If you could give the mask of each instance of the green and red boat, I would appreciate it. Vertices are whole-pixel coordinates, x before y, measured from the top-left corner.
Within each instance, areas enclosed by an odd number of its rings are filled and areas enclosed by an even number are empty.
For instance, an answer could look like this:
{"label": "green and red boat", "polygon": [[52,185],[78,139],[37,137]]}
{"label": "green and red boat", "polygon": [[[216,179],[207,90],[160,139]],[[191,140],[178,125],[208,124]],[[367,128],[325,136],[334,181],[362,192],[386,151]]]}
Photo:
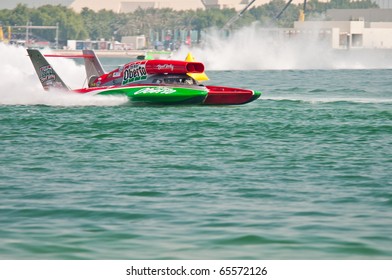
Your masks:
{"label": "green and red boat", "polygon": [[[33,49],[28,49],[27,51],[44,89],[59,88],[81,94],[100,95],[120,95],[127,96],[132,103],[169,105],[176,104],[232,105],[248,103],[260,97],[261,92],[252,90],[217,86],[206,86],[199,83],[199,82],[207,79],[204,73],[204,66],[201,62],[189,61],[167,60],[152,60],[134,61],[121,66],[107,73],[103,69],[102,65],[95,54],[93,50],[84,50],[82,55],[66,56],[71,58],[79,57],[84,58],[86,72],[88,80],[88,87],[84,88],[71,90],[61,79],[39,50]],[[54,57],[58,55],[45,55]]]}

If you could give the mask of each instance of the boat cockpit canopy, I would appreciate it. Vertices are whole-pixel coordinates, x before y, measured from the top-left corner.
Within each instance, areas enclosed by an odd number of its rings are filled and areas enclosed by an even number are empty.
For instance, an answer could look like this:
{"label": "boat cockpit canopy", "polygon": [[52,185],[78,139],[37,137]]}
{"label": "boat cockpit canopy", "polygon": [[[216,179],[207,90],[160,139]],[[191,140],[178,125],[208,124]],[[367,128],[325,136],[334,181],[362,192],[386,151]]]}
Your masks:
{"label": "boat cockpit canopy", "polygon": [[149,82],[150,82],[154,84],[176,85],[196,85],[198,84],[196,80],[195,80],[191,77],[185,74],[181,75],[166,75],[162,74],[164,75],[154,75]]}

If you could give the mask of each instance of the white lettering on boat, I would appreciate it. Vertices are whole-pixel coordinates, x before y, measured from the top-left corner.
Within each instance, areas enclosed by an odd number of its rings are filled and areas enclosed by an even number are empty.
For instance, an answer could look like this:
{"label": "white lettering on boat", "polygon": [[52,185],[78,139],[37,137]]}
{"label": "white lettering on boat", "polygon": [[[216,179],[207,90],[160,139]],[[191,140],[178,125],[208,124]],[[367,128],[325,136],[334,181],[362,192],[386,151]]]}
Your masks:
{"label": "white lettering on boat", "polygon": [[135,95],[142,94],[170,94],[176,92],[176,90],[172,88],[162,87],[150,87],[148,88],[144,88],[139,90],[134,93]]}
{"label": "white lettering on boat", "polygon": [[159,64],[158,66],[157,64],[157,69],[159,70],[170,69],[172,72],[174,69],[174,65],[172,64],[162,64],[164,65]]}

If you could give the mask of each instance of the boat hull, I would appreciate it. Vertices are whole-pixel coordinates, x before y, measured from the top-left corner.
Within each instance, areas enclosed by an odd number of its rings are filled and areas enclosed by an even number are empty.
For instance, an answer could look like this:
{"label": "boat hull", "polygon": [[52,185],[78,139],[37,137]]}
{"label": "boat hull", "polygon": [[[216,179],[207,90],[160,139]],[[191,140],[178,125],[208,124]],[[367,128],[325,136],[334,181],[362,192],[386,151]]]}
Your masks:
{"label": "boat hull", "polygon": [[253,101],[259,98],[262,92],[245,89],[227,87],[215,86],[206,86],[208,93],[207,97],[203,104],[208,105],[238,105],[248,103]]}
{"label": "boat hull", "polygon": [[207,96],[207,89],[203,88],[194,88],[172,87],[165,86],[143,85],[134,86],[134,84],[133,86],[92,88],[82,90],[78,93],[86,93],[102,95],[120,95],[127,96],[130,101],[135,103],[150,104],[163,104],[161,105],[170,104],[174,105],[177,104],[202,104]]}

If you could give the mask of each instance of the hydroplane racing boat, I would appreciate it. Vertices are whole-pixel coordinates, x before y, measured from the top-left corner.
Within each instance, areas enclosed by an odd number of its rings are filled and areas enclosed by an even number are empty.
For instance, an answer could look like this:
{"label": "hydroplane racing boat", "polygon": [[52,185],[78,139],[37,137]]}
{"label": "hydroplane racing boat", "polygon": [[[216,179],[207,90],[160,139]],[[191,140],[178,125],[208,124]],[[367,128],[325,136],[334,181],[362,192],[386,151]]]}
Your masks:
{"label": "hydroplane racing boat", "polygon": [[78,57],[84,58],[86,72],[88,80],[88,87],[84,88],[71,90],[62,80],[38,49],[26,49],[44,89],[59,88],[81,94],[118,95],[126,95],[133,103],[154,104],[194,104],[217,105],[242,104],[250,102],[258,98],[261,93],[257,91],[217,86],[204,86],[198,82],[208,79],[204,72],[204,66],[201,62],[189,61],[165,60],[146,60],[130,62],[115,69],[110,72],[106,73],[103,68],[98,58],[92,50],[83,50],[83,55],[62,56],[58,55],[45,55],[49,57],[69,57],[73,58]]}

